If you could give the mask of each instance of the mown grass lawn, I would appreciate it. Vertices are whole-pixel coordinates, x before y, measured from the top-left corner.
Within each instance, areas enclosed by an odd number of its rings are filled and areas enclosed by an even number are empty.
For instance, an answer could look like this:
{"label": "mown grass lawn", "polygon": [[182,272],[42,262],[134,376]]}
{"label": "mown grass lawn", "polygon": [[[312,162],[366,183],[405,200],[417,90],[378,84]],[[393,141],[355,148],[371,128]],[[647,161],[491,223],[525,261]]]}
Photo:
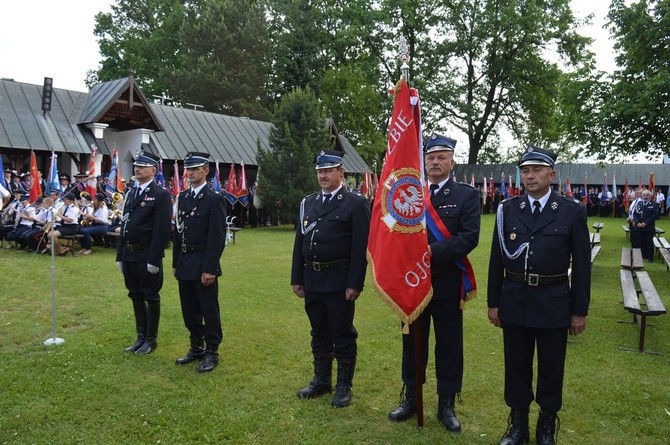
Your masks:
{"label": "mown grass lawn", "polygon": [[[436,419],[435,381],[431,358],[425,393],[425,427],[418,429],[414,420],[400,424],[390,423],[385,416],[397,404],[400,387],[400,324],[368,285],[357,304],[356,325],[359,332],[359,355],[352,407],[336,410],[330,406],[330,397],[300,401],[294,392],[311,378],[308,322],[299,299],[290,291],[289,277],[293,232],[290,228],[245,229],[237,234],[237,244],[228,246],[223,256],[224,275],[220,283],[224,336],[219,367],[213,373],[198,375],[194,364],[177,368],[173,360],[187,350],[189,337],[182,323],[175,280],[167,275],[162,294],[162,315],[157,352],[141,358],[121,352],[133,339],[132,309],[111,250],[94,248],[94,255],[56,258],[58,335],[66,340],[62,346],[43,346],[51,331],[50,258],[5,249],[0,252],[2,276],[0,280],[0,444],[421,444],[426,443],[495,444],[505,430],[508,411],[503,400],[502,332],[490,325],[486,316],[486,274],[494,216],[484,214],[479,248],[471,255],[480,290],[478,298],[468,304],[465,314],[465,377],[461,403],[456,408],[464,429],[460,435],[449,435]],[[627,245],[620,220],[591,218],[606,223],[602,233],[602,250],[594,265],[591,309],[586,332],[569,344],[564,399],[559,437],[560,444],[668,444],[670,438],[670,316],[655,317],[647,333],[647,347],[664,355],[649,355],[620,351],[618,346],[637,347],[636,327],[617,323],[631,318],[622,308],[618,273],[621,247]],[[645,265],[665,303],[669,307],[670,272],[658,261]],[[664,218],[658,225],[670,231],[670,223]],[[531,412],[531,423],[538,416],[535,406]]]}

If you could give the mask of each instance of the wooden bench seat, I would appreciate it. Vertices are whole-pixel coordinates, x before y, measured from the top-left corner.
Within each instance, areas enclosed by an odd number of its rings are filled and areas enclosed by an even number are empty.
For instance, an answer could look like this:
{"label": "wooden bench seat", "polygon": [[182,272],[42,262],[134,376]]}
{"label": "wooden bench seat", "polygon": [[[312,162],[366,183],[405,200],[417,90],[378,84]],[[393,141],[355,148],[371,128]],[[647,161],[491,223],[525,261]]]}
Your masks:
{"label": "wooden bench seat", "polygon": [[657,253],[658,258],[661,258],[660,249],[670,249],[670,243],[663,237],[654,237],[653,240],[654,246]]}
{"label": "wooden bench seat", "polygon": [[594,222],[592,226],[596,231],[596,233],[598,233],[603,229],[604,225],[604,223],[600,222]]}
{"label": "wooden bench seat", "polygon": [[[620,272],[623,303],[625,309],[634,315],[632,323],[637,323],[639,330],[639,336],[638,347],[636,351],[644,353],[658,353],[651,351],[645,350],[644,346],[648,316],[658,316],[666,313],[666,310],[647,272],[643,271],[621,270]],[[635,349],[623,348],[619,348],[624,350],[635,351]],[[640,300],[641,296],[643,300],[642,304]]]}
{"label": "wooden bench seat", "polygon": [[661,237],[659,236],[665,233],[665,230],[661,228],[657,227],[655,227],[655,233],[657,237]]}
{"label": "wooden bench seat", "polygon": [[620,264],[621,268],[631,270],[638,270],[644,268],[644,264],[640,248],[632,248],[624,247],[622,249],[621,260]]}
{"label": "wooden bench seat", "polygon": [[624,231],[627,238],[629,238],[630,234],[630,227],[627,225],[623,225],[621,226]]}
{"label": "wooden bench seat", "polygon": [[593,248],[595,245],[600,243],[600,234],[598,233],[590,233],[590,239],[591,247]]}
{"label": "wooden bench seat", "polygon": [[598,246],[593,246],[591,250],[591,262],[592,264],[600,251],[602,246]]}
{"label": "wooden bench seat", "polygon": [[83,239],[83,235],[77,234],[74,235],[70,236],[62,236],[59,238],[62,242],[63,247],[67,247],[72,256],[76,255],[75,254],[75,249],[74,245],[75,241]]}
{"label": "wooden bench seat", "polygon": [[664,261],[666,265],[666,270],[670,270],[670,249],[667,249],[663,248],[658,250],[661,257]]}

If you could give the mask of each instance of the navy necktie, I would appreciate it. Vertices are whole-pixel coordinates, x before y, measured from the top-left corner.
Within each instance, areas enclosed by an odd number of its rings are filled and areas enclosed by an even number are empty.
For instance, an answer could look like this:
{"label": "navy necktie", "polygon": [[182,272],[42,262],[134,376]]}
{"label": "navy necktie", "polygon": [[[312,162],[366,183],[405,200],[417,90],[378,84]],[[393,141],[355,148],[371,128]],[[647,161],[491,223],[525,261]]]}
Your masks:
{"label": "navy necktie", "polygon": [[331,194],[324,194],[323,207],[324,207],[330,202],[331,198]]}
{"label": "navy necktie", "polygon": [[537,222],[538,218],[539,219],[541,211],[541,205],[539,201],[537,200],[535,200],[533,204],[534,208],[533,215],[532,213],[534,222]]}

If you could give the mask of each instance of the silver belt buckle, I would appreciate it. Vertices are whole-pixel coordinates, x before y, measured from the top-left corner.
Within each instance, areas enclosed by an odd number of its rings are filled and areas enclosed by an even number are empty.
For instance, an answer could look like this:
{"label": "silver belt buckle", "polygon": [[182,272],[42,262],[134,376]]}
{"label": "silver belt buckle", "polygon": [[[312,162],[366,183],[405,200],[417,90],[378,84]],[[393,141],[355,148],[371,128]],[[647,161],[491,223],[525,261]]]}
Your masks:
{"label": "silver belt buckle", "polygon": [[321,271],[321,264],[318,262],[313,262],[313,270],[319,272],[317,271]]}
{"label": "silver belt buckle", "polygon": [[527,284],[531,286],[538,286],[539,284],[539,274],[529,274],[531,273],[527,274]]}

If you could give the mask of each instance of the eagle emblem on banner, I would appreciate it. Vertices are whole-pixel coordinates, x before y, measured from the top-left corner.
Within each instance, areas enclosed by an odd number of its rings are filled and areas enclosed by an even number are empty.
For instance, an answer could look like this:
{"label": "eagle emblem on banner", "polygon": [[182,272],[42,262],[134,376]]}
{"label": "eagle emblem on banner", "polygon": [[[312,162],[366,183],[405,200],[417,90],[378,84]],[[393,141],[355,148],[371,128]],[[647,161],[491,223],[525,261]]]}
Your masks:
{"label": "eagle emblem on banner", "polygon": [[405,233],[416,233],[425,229],[424,204],[420,172],[413,168],[402,168],[392,172],[383,184],[381,200],[381,207],[382,219],[390,230]]}

